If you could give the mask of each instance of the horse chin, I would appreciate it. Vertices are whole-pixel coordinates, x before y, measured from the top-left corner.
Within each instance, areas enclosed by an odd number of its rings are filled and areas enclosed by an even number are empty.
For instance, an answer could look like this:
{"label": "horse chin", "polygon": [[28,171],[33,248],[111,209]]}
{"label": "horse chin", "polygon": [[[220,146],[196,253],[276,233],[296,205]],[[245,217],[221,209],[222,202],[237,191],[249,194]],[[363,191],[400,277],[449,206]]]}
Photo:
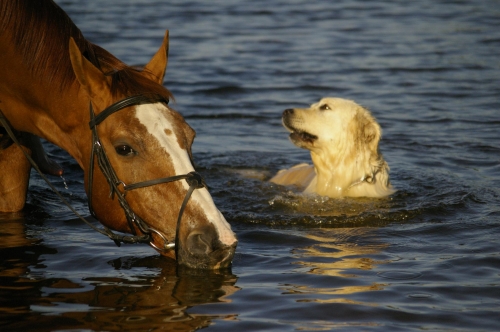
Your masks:
{"label": "horse chin", "polygon": [[187,248],[181,247],[178,249],[177,258],[178,264],[182,266],[194,269],[209,270],[216,270],[230,267],[235,251],[237,242],[232,245],[228,246],[222,244],[215,250],[209,253],[202,254],[191,251],[189,247]]}
{"label": "horse chin", "polygon": [[216,270],[230,268],[237,244],[237,242],[231,246],[227,246],[221,245],[220,248],[206,255],[197,253],[193,253],[188,249],[181,247],[177,252],[178,257],[176,258],[175,250],[163,252],[159,252],[163,257],[176,261],[179,266],[192,269],[203,270]]}

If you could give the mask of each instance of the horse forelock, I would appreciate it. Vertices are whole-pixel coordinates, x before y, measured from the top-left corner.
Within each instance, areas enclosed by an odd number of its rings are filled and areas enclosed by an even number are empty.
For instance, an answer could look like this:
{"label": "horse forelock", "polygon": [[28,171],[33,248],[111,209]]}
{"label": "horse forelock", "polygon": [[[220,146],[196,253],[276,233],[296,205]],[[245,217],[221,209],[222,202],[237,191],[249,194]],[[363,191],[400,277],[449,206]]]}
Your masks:
{"label": "horse forelock", "polygon": [[69,40],[72,36],[84,57],[111,79],[111,94],[115,98],[125,95],[143,94],[162,97],[168,99],[173,98],[170,92],[160,84],[149,79],[140,68],[128,66],[104,49],[86,40],[82,33],[65,12],[55,3],[49,0],[19,0],[15,1],[3,0],[0,3],[0,33],[9,34],[23,61],[32,73],[34,77],[38,77],[45,82],[57,85],[61,91],[76,79],[69,56]]}

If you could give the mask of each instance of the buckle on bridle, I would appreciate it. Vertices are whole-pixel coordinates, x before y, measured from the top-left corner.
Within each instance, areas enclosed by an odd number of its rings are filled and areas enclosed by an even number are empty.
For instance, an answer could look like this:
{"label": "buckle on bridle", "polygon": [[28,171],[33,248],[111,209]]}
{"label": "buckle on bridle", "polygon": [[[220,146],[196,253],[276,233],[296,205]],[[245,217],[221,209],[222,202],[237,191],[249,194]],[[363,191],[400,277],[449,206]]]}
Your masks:
{"label": "buckle on bridle", "polygon": [[[160,252],[166,252],[174,249],[175,247],[175,243],[169,242],[167,238],[161,233],[157,230],[153,228],[149,228],[151,240],[149,243],[153,248]],[[164,244],[163,248],[161,248],[154,244],[154,240],[152,234],[153,233],[160,237],[162,240]]]}
{"label": "buckle on bridle", "polygon": [[195,189],[200,189],[206,187],[206,184],[204,180],[201,175],[197,172],[194,171],[187,174],[190,176],[185,179],[189,186],[194,188]]}

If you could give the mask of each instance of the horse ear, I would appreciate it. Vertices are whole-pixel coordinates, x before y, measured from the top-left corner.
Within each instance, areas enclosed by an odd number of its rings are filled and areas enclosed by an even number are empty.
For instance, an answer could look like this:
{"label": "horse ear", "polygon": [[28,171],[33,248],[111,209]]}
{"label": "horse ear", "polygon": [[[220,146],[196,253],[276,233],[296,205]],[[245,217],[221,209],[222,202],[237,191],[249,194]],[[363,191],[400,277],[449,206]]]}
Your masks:
{"label": "horse ear", "polygon": [[106,78],[102,72],[83,56],[74,39],[71,36],[69,43],[69,51],[71,63],[77,80],[91,98],[102,95],[103,91],[109,90]]}
{"label": "horse ear", "polygon": [[149,63],[145,66],[144,71],[148,72],[148,73],[152,74],[152,78],[161,85],[162,85],[168,61],[169,41],[169,32],[170,31],[166,30],[162,45],[153,57]]}

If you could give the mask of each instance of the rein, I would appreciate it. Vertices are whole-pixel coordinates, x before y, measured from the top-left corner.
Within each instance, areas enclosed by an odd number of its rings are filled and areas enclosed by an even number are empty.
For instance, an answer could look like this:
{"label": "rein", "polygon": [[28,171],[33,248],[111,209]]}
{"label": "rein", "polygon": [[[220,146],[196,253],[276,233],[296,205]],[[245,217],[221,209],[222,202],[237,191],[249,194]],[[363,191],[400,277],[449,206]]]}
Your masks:
{"label": "rein", "polygon": [[[92,104],[90,101],[90,120],[89,125],[92,132],[92,146],[90,160],[88,187],[88,204],[91,215],[97,219],[92,206],[92,193],[94,169],[94,159],[97,158],[97,162],[109,185],[111,199],[116,194],[118,201],[125,213],[132,235],[120,235],[113,232],[108,228],[101,229],[94,226],[78,213],[64,198],[41,171],[31,157],[21,146],[10,127],[6,118],[0,110],[0,122],[14,142],[19,146],[30,163],[50,187],[70,210],[94,230],[110,238],[119,246],[123,243],[149,243],[152,247],[161,252],[166,252],[175,249],[176,255],[179,247],[179,231],[183,213],[188,202],[194,190],[207,186],[199,173],[193,171],[187,174],[161,178],[130,184],[126,184],[118,178],[108,158],[97,133],[97,126],[110,115],[127,107],[140,104],[162,102],[167,104],[169,100],[159,97],[153,98],[142,95],[137,95],[126,98],[111,105],[96,116],[93,110]],[[125,198],[127,192],[135,189],[182,180],[185,179],[189,186],[188,190],[181,205],[177,220],[175,242],[169,242],[165,235],[150,226],[141,218],[135,214]],[[154,244],[153,234],[161,238],[164,243],[162,248]],[[134,225],[144,234],[137,236]],[[119,190],[119,186],[123,186],[123,193]]]}

